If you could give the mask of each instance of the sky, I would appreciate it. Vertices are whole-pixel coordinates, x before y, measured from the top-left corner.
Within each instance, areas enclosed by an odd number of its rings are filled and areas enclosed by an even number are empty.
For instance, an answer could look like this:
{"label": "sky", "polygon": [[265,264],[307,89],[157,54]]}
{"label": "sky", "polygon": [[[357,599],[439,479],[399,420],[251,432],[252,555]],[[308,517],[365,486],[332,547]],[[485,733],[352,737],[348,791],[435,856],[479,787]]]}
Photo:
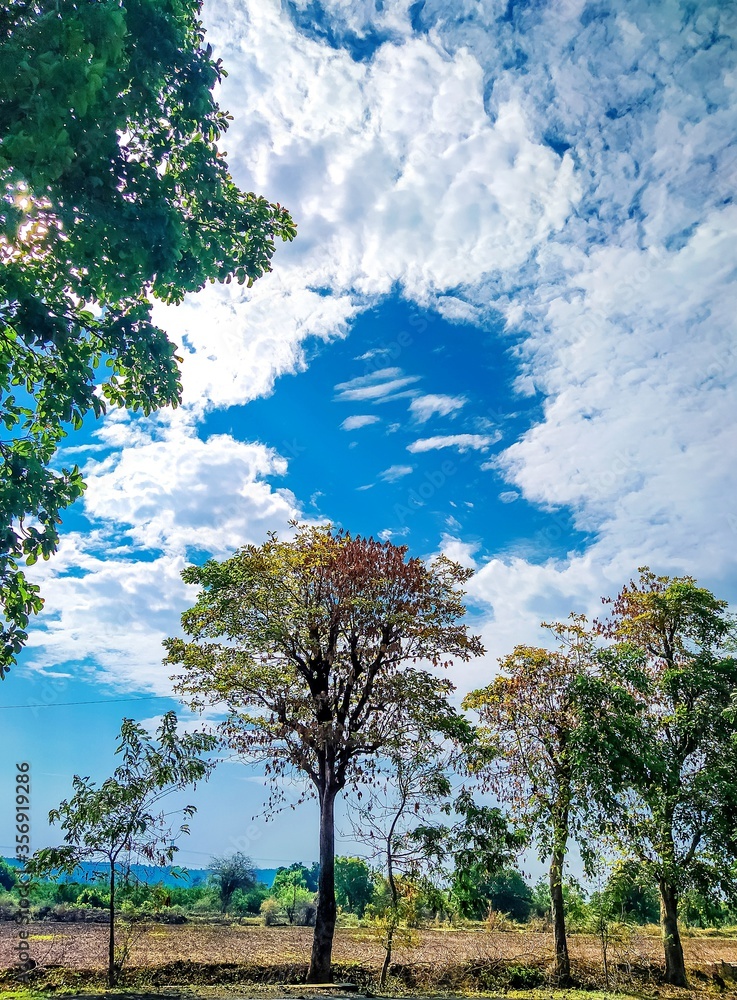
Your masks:
{"label": "sky", "polygon": [[[107,777],[122,715],[153,725],[163,711],[178,707],[162,657],[161,639],[179,633],[179,616],[196,596],[178,575],[185,565],[290,531],[289,520],[323,520],[408,547],[413,556],[445,553],[475,570],[468,586],[469,623],[483,638],[487,654],[450,672],[459,696],[493,678],[498,659],[519,643],[546,643],[540,622],[580,611],[591,616],[645,563],[662,574],[691,574],[720,597],[737,602],[737,468],[735,464],[735,343],[737,6],[723,3],[484,0],[209,0],[202,11],[208,39],[229,72],[217,97],[234,119],[222,145],[238,185],[288,206],[299,227],[295,243],[278,247],[272,272],[251,288],[210,286],[178,307],[156,306],[156,317],[183,353],[183,406],[149,419],[118,411],[66,438],[62,459],[82,465],[88,485],[84,500],[65,516],[60,552],[34,572],[46,601],[19,665],[1,685],[2,788],[10,788],[15,760],[29,760],[34,778],[34,847],[56,842],[45,814],[70,792],[72,773]],[[180,859],[197,868],[211,855],[244,849],[263,867],[317,857],[316,811],[306,804],[265,823],[263,778],[256,770],[231,761],[191,798],[200,808]],[[0,852],[11,853],[10,814],[0,817]],[[339,854],[353,849],[348,835],[338,838]]]}

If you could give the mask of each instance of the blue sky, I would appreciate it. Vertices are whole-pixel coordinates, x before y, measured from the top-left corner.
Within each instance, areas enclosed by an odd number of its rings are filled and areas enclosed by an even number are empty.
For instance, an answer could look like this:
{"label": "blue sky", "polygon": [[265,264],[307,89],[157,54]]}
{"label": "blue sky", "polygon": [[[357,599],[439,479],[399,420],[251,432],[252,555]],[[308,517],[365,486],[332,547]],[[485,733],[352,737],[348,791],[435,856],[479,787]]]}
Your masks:
{"label": "blue sky", "polygon": [[[35,571],[47,601],[20,664],[2,686],[3,784],[9,788],[11,758],[28,759],[35,775],[35,847],[50,841],[44,814],[69,791],[72,772],[106,776],[122,714],[153,722],[174,703],[160,646],[193,596],[178,578],[183,565],[287,530],[290,519],[323,519],[405,544],[420,557],[443,551],[475,569],[469,588],[470,615],[489,652],[454,676],[460,694],[492,677],[497,659],[518,643],[543,641],[538,622],[576,610],[593,614],[644,562],[666,573],[691,573],[725,599],[737,599],[734,438],[736,177],[735,114],[737,14],[729,4],[470,1],[212,0],[203,11],[209,40],[229,71],[219,99],[235,118],[224,143],[237,182],[289,206],[300,228],[297,241],[277,251],[274,272],[249,289],[212,286],[174,310],[157,306],[157,317],[184,351],[184,406],[148,421],[119,412],[67,439],[64,459],[83,464],[89,485],[84,501],[66,516],[60,553]],[[263,865],[317,856],[310,805],[265,826],[259,817],[265,792],[258,774],[228,763],[195,798],[201,808],[182,858],[196,867],[211,852],[245,849]],[[11,827],[1,818],[0,843],[10,844]]]}

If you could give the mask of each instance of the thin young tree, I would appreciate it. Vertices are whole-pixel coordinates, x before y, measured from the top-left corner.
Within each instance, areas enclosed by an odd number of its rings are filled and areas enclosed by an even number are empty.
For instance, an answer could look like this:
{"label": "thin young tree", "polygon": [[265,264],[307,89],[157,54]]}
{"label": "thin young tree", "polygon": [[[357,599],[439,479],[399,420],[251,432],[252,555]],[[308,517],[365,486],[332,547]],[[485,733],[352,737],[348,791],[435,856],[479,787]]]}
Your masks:
{"label": "thin young tree", "polygon": [[436,812],[444,805],[451,790],[447,769],[437,757],[415,746],[407,754],[395,753],[389,759],[386,781],[369,789],[368,797],[354,800],[349,811],[353,838],[369,847],[369,860],[381,865],[389,891],[388,908],[383,916],[382,941],[385,953],[379,983],[381,990],[385,987],[392,960],[395,935],[401,919],[401,886],[399,877],[417,879],[426,855],[424,845],[412,839],[411,834],[427,817],[427,813]]}
{"label": "thin young tree", "polygon": [[737,717],[729,710],[737,688],[737,661],[726,653],[735,634],[735,620],[727,613],[727,605],[690,577],[659,576],[642,566],[638,581],[631,581],[613,600],[607,599],[610,616],[598,625],[600,633],[615,641],[618,656],[637,659],[640,671],[632,675],[629,729],[632,751],[621,791],[605,801],[609,832],[626,857],[634,857],[659,890],[666,982],[683,987],[687,980],[679,923],[679,902],[686,889],[720,890],[737,899],[737,879],[734,862],[737,857],[737,781]]}
{"label": "thin young tree", "polygon": [[[161,866],[171,864],[178,849],[175,840],[190,831],[187,823],[175,824],[171,816],[160,808],[161,800],[175,790],[181,790],[207,777],[213,764],[203,757],[215,747],[216,737],[202,732],[178,734],[176,713],[168,712],[163,716],[154,741],[149,740],[145,730],[130,719],[123,719],[116,753],[122,756],[121,764],[99,787],[87,777],[73,776],[74,795],[49,812],[49,823],[59,824],[64,833],[65,845],[37,850],[25,867],[36,877],[47,877],[52,873],[71,873],[84,861],[100,862],[106,872],[109,895],[108,984],[114,986],[123,961],[116,957],[115,932],[117,880],[129,870],[132,859]],[[188,805],[176,811],[186,819],[194,815],[195,807]]]}
{"label": "thin young tree", "polygon": [[[369,848],[371,858],[382,865],[389,889],[389,903],[383,938],[385,953],[379,985],[384,988],[391,964],[395,935],[402,916],[402,888],[429,877],[446,882],[451,875],[473,872],[473,877],[488,876],[501,870],[521,848],[522,840],[517,832],[510,830],[500,809],[478,805],[465,787],[452,801],[454,762],[459,752],[435,744],[424,733],[421,738],[396,749],[387,758],[385,781],[367,788],[368,795],[354,801],[349,811],[354,838]],[[453,731],[467,742],[473,730],[462,720],[452,720],[446,731]],[[445,816],[453,818],[449,824],[440,820]]]}
{"label": "thin young tree", "polygon": [[378,756],[415,717],[439,718],[452,711],[446,701],[453,684],[429,670],[481,654],[484,648],[460,621],[465,613],[461,589],[471,572],[442,556],[428,564],[407,556],[407,549],[323,526],[298,526],[294,538],[284,542],[272,533],[262,546],[246,546],[229,559],[185,569],[183,579],[202,588],[195,605],[181,617],[184,629],[192,640],[167,639],[168,663],[182,666],[176,689],[192,707],[224,702],[230,713],[221,730],[231,746],[249,760],[264,758],[268,775],[277,782],[294,768],[307,777],[319,802],[319,897],[308,980],[313,983],[329,982],[336,911],[334,880],[334,814],[336,798],[346,787],[355,785],[377,768]]}

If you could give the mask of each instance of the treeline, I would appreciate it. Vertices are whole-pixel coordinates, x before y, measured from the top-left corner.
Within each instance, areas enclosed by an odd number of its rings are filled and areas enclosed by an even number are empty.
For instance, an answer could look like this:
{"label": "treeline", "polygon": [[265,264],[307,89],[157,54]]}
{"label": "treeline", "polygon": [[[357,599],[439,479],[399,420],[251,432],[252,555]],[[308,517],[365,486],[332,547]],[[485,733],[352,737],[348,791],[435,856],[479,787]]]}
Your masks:
{"label": "treeline", "polygon": [[[217,861],[209,877],[191,886],[184,877],[180,886],[124,878],[116,890],[120,915],[128,920],[179,923],[220,918],[257,921],[267,925],[314,925],[319,866],[296,863],[278,868],[270,888],[249,875],[250,861],[238,854]],[[548,881],[543,877],[532,886],[516,868],[506,868],[482,881],[468,880],[468,872],[455,871],[449,885],[442,885],[429,878],[399,878],[401,922],[409,928],[441,924],[461,926],[468,922],[486,922],[490,929],[505,930],[528,926],[550,927],[551,902]],[[660,912],[658,888],[635,863],[617,864],[602,888],[587,892],[577,879],[568,878],[563,885],[564,910],[570,931],[599,934],[603,923],[637,926],[658,925]],[[108,922],[111,890],[103,873],[99,878],[86,881],[35,880],[30,890],[31,919],[70,922]],[[361,858],[337,856],[334,864],[339,927],[369,924],[385,918],[392,906],[388,878]],[[737,927],[737,906],[693,890],[685,893],[680,905],[684,925],[694,929]],[[0,858],[0,920],[17,920],[20,894],[17,869]]]}

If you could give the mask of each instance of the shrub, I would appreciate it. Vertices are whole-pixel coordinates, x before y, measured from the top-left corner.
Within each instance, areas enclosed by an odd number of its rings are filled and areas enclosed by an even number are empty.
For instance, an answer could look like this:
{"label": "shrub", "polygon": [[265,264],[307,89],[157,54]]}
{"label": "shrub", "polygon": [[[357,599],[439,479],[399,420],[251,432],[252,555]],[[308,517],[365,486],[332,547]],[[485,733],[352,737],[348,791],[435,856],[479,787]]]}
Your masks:
{"label": "shrub", "polygon": [[249,890],[237,889],[232,896],[230,906],[230,912],[238,916],[254,915],[259,913],[262,902],[269,896],[269,891],[264,885],[258,885]]}
{"label": "shrub", "polygon": [[264,925],[271,926],[284,922],[286,916],[278,900],[272,897],[268,897],[261,903],[260,911]]}
{"label": "shrub", "polygon": [[524,989],[536,987],[544,983],[545,979],[544,973],[540,968],[521,965],[509,965],[506,970],[506,976],[508,985],[513,988]]}

